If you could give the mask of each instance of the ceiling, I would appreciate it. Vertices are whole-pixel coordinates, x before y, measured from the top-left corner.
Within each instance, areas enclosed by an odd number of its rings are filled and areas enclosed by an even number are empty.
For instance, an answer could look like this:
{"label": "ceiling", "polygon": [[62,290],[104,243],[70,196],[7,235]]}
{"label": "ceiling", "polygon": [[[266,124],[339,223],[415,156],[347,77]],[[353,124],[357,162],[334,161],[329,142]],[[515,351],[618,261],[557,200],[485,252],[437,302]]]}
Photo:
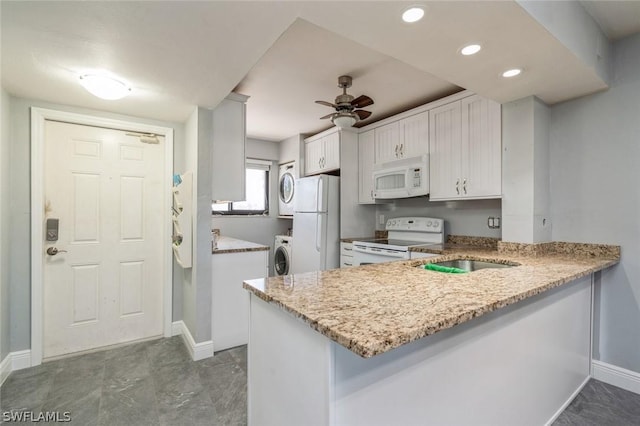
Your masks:
{"label": "ceiling", "polygon": [[418,69],[298,18],[251,70],[237,87],[235,91],[251,95],[247,105],[247,133],[259,139],[272,140],[283,140],[282,134],[290,136],[301,132],[312,134],[333,126],[329,119],[319,120],[319,118],[333,112],[332,108],[316,104],[315,100],[334,102],[336,96],[343,92],[337,85],[338,76],[345,74],[353,76],[353,85],[347,92],[356,97],[362,94],[370,95],[376,103],[363,109],[373,112],[372,117],[357,124],[360,126],[462,90],[461,88]]}
{"label": "ceiling", "polygon": [[[337,77],[345,73],[355,78],[349,92],[355,96],[366,94],[375,100],[369,122],[465,88],[503,103],[533,94],[551,104],[607,88],[603,81],[514,1],[462,1],[428,2],[425,19],[413,25],[403,23],[398,16],[412,2],[384,1],[297,2],[293,1],[109,2],[41,2],[1,1],[2,85],[11,95],[159,120],[184,122],[197,106],[213,108],[233,89],[249,96],[247,120],[249,136],[278,141],[298,133],[313,133],[331,125],[318,119],[332,110],[312,102],[318,99],[332,101],[338,93]],[[614,2],[581,2],[611,40],[640,31],[640,1]],[[77,82],[79,72],[108,69],[132,84],[132,95],[119,101],[103,101],[88,94]],[[479,41],[485,46],[475,57],[463,57],[457,52],[464,44]],[[500,77],[501,71],[512,66],[524,67],[525,73],[511,81]]]}
{"label": "ceiling", "polygon": [[640,1],[636,0],[615,1],[617,0],[605,1],[582,0],[581,3],[598,24],[606,36],[611,40],[615,40],[640,32]]}

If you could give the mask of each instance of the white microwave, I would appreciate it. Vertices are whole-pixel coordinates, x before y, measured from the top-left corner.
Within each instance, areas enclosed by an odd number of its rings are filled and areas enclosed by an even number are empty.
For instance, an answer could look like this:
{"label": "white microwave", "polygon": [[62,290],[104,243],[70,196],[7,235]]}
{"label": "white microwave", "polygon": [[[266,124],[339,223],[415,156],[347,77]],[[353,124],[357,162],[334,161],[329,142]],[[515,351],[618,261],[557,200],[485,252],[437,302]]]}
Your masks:
{"label": "white microwave", "polygon": [[429,194],[429,156],[426,154],[423,155],[399,160],[396,160],[374,166],[373,174],[374,186],[374,198],[379,199],[390,199],[407,198]]}

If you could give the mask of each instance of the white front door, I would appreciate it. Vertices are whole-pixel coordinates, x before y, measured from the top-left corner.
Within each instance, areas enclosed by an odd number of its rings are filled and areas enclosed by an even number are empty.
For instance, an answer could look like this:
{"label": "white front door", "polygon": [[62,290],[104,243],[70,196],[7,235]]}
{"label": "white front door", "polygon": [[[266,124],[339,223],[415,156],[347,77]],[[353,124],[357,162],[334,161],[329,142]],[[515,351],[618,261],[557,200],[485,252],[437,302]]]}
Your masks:
{"label": "white front door", "polygon": [[161,335],[163,331],[163,288],[164,284],[163,245],[163,203],[164,137],[159,137],[159,144],[141,143],[138,137],[128,135],[123,131],[50,121],[45,122],[45,219],[58,219],[58,241],[45,241],[44,249],[58,254],[44,253],[44,331],[43,354],[45,358]]}

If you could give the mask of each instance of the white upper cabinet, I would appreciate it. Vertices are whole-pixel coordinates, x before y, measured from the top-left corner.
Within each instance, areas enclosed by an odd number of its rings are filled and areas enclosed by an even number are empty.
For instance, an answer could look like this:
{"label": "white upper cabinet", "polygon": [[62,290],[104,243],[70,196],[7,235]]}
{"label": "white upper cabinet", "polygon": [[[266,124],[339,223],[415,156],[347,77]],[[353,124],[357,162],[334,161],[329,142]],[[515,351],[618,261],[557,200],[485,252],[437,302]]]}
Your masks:
{"label": "white upper cabinet", "polygon": [[481,198],[501,198],[501,105],[474,95],[436,108],[429,111],[430,128],[429,133],[430,168],[430,200],[438,200]]}
{"label": "white upper cabinet", "polygon": [[335,170],[340,168],[340,132],[338,131],[322,138],[324,147],[323,171]]}
{"label": "white upper cabinet", "polygon": [[213,111],[212,148],[212,200],[241,201],[245,200],[245,154],[246,132],[246,101],[249,97],[232,93],[219,104]]}
{"label": "white upper cabinet", "polygon": [[375,142],[374,141],[375,151],[375,163],[379,164],[398,159],[399,149],[400,130],[399,122],[396,121],[379,127],[374,130]]}
{"label": "white upper cabinet", "polygon": [[378,127],[374,130],[375,134],[375,164],[379,164],[400,159],[413,157],[428,153],[429,121],[429,116],[427,111]]}
{"label": "white upper cabinet", "polygon": [[409,117],[399,121],[400,135],[400,149],[399,147],[400,158],[408,158],[418,156],[429,153],[429,115],[427,111]]}
{"label": "white upper cabinet", "polygon": [[374,151],[374,143],[375,139],[374,134],[375,130],[369,130],[358,135],[358,176],[359,180],[358,187],[359,191],[358,202],[361,204],[374,204],[375,200],[373,196],[374,189],[373,172],[373,168],[375,156]]}
{"label": "white upper cabinet", "polygon": [[340,133],[336,128],[336,131],[331,133],[320,136],[314,136],[305,140],[305,175],[307,176],[325,172],[340,169]]}
{"label": "white upper cabinet", "polygon": [[310,175],[318,173],[322,170],[323,147],[323,143],[321,139],[316,139],[318,140],[305,141],[305,175]]}
{"label": "white upper cabinet", "polygon": [[430,134],[429,138],[430,152],[430,199],[447,199],[460,197],[461,191],[460,182],[461,170],[461,105],[458,101],[433,109],[429,111],[430,119]]}
{"label": "white upper cabinet", "polygon": [[501,198],[501,105],[475,95],[461,100],[462,124],[462,169],[467,171],[463,177],[467,179],[465,196],[481,198]]}

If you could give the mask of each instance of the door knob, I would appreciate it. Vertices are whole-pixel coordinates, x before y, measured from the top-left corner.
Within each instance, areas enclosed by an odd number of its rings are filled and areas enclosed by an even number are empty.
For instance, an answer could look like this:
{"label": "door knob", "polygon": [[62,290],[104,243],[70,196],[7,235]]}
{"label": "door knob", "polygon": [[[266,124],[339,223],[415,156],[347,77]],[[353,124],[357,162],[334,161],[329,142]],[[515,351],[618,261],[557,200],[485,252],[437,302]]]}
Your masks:
{"label": "door knob", "polygon": [[59,253],[65,253],[68,251],[64,250],[59,250],[55,247],[49,247],[46,251],[48,255],[53,256],[57,255]]}

